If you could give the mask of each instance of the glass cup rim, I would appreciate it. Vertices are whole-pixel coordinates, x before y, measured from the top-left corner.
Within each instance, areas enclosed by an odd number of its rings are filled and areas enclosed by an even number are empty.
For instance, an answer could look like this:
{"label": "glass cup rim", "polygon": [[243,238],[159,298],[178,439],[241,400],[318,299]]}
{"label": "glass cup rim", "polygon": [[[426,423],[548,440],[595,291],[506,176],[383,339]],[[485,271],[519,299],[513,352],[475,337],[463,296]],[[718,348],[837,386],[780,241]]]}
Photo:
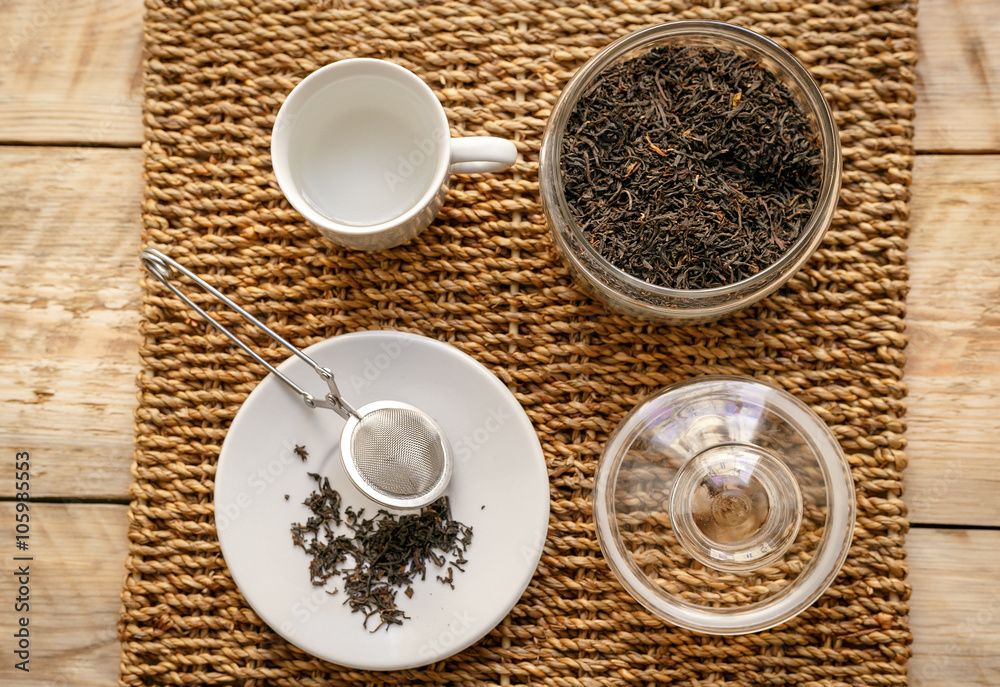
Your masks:
{"label": "glass cup rim", "polygon": [[[558,98],[546,126],[539,154],[541,196],[546,215],[558,215],[569,231],[576,235],[587,256],[613,273],[620,280],[633,288],[666,298],[707,299],[744,291],[762,282],[776,290],[787,279],[770,282],[771,277],[793,265],[797,270],[818,247],[832,219],[839,196],[842,163],[839,135],[832,112],[816,82],[801,63],[785,49],[760,34],[739,26],[722,22],[701,20],[683,20],[647,27],[618,39],[593,56],[575,73]],[[656,285],[636,277],[613,265],[588,242],[570,213],[559,174],[561,146],[566,123],[574,107],[596,75],[628,53],[660,39],[685,36],[723,39],[764,54],[783,69],[784,74],[792,79],[805,97],[796,99],[816,120],[823,153],[820,188],[815,207],[799,238],[778,259],[753,276],[731,284],[703,289],[677,289]],[[569,258],[586,274],[592,271],[574,255]],[[595,285],[602,292],[609,288],[617,294],[613,286]],[[540,170],[551,167],[558,172],[547,175]],[[754,291],[747,296],[760,297]],[[552,209],[547,200],[555,201]]]}

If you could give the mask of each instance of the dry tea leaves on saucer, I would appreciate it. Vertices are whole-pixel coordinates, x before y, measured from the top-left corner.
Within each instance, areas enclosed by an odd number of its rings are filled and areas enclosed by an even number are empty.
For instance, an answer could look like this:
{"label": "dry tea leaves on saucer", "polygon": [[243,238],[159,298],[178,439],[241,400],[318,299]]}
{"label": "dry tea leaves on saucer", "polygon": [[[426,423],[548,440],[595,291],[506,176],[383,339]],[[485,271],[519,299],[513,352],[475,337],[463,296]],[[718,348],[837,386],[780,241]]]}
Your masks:
{"label": "dry tea leaves on saucer", "polygon": [[685,290],[719,287],[747,279],[777,261],[799,237],[814,211],[820,187],[822,158],[817,130],[788,88],[763,65],[729,50],[705,47],[662,46],[603,71],[576,104],[568,122],[560,154],[566,199],[573,217],[596,250],[616,268],[656,286]]}
{"label": "dry tea leaves on saucer", "polygon": [[[464,555],[472,539],[472,528],[452,519],[448,497],[442,497],[417,513],[398,515],[380,509],[373,518],[364,519],[364,509],[357,511],[347,506],[341,515],[342,498],[330,485],[328,478],[308,473],[317,483],[317,488],[304,502],[312,514],[305,523],[296,523],[291,526],[293,544],[301,548],[312,557],[309,570],[311,583],[323,587],[331,578],[341,577],[351,610],[365,615],[364,628],[372,616],[378,615],[380,622],[373,632],[384,626],[397,625],[410,618],[396,605],[396,595],[401,588],[408,598],[413,596],[412,584],[416,578],[426,579],[428,561],[438,568],[447,568],[447,575],[437,575],[438,581],[454,590],[454,571],[463,572]],[[349,532],[338,534],[336,528],[342,526]]]}

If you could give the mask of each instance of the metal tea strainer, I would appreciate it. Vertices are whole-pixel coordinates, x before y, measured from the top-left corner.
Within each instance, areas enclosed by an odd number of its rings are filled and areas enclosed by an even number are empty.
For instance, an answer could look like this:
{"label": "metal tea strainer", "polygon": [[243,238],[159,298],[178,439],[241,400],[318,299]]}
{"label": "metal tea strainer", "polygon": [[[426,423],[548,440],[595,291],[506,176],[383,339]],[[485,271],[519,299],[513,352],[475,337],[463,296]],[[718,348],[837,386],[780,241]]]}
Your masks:
{"label": "metal tea strainer", "polygon": [[[436,422],[424,412],[408,404],[394,401],[379,401],[367,404],[356,410],[341,397],[332,372],[319,364],[227,297],[183,266],[155,249],[144,249],[140,255],[146,270],[202,317],[299,395],[307,407],[330,409],[347,421],[341,433],[341,452],[345,469],[355,486],[367,497],[385,506],[395,508],[417,508],[429,504],[440,496],[450,481],[453,465],[452,451],[446,436]],[[329,392],[321,399],[311,395],[273,366],[187,296],[172,281],[179,273],[183,275],[309,365],[326,383]]]}

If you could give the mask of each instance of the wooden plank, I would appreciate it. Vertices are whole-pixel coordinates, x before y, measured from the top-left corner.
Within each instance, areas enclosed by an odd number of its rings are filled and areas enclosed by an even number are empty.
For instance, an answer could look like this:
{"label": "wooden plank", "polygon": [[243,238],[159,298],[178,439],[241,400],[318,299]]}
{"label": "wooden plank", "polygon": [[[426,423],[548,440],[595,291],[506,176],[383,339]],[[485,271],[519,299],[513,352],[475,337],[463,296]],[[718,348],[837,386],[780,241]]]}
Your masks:
{"label": "wooden plank", "polygon": [[[142,0],[43,0],[15,0],[0,4],[0,44],[5,66],[0,77],[0,140],[15,142],[58,142],[130,145],[141,143],[141,42]],[[919,12],[918,113],[915,123],[918,151],[1000,151],[1000,42],[995,38],[1000,32],[1000,16],[991,0],[921,0]]]}
{"label": "wooden plank", "polygon": [[[0,148],[0,169],[4,169],[5,188],[0,197],[0,455],[26,450],[33,454],[32,490],[33,496],[126,497],[130,479],[129,468],[132,452],[132,416],[136,395],[135,377],[139,369],[137,320],[140,298],[138,264],[142,152],[136,149]],[[12,495],[11,464],[6,460],[0,468],[0,496]]]}
{"label": "wooden plank", "polygon": [[907,448],[910,461],[904,478],[911,522],[1000,526],[1000,455],[995,448],[1000,429],[1000,270],[1000,156],[922,156],[917,159],[913,181],[912,224],[909,252],[911,287],[908,297],[907,330],[910,338],[905,374],[909,390]]}
{"label": "wooden plank", "polygon": [[[67,684],[82,687],[113,685],[118,671],[119,650],[116,628],[123,563],[127,551],[126,506],[79,504],[31,504],[31,588],[31,674],[21,675],[9,660],[0,661],[0,684],[16,687],[43,684]],[[908,559],[913,595],[911,601],[911,626],[915,639],[909,668],[913,687],[994,686],[1000,682],[1000,593],[995,589],[994,574],[1000,567],[1000,531],[959,531],[915,529],[907,537]],[[11,556],[6,550],[0,558],[0,598],[10,603],[16,596]],[[13,622],[21,614],[8,611],[4,614],[2,652],[9,654]],[[0,522],[13,523],[14,503],[0,503]]]}
{"label": "wooden plank", "polygon": [[915,120],[915,142],[917,150],[946,152],[965,151],[1000,151],[1000,39],[1000,19],[995,0],[920,0],[918,14],[917,114]]}
{"label": "wooden plank", "polygon": [[935,687],[939,685],[994,686],[1000,684],[1000,594],[996,582],[1000,568],[1000,531],[918,529],[911,531],[907,538],[909,577],[913,590],[911,601],[911,627],[914,635],[913,656],[909,668],[911,687]]}
{"label": "wooden plank", "polygon": [[[121,584],[127,547],[127,507],[111,505],[54,504],[31,503],[30,508],[29,550],[14,553],[10,538],[5,537],[0,566],[0,597],[4,604],[0,650],[4,658],[0,663],[0,684],[11,687],[63,684],[78,687],[105,687],[116,683],[120,651],[117,631]],[[28,674],[16,668],[14,633],[20,617],[28,617],[29,643]],[[24,612],[14,609],[21,585],[14,573],[22,565],[28,565],[28,610]],[[14,527],[15,503],[0,503],[0,520],[8,532]],[[30,555],[32,561],[13,561],[13,555]]]}
{"label": "wooden plank", "polygon": [[0,54],[3,58],[0,80],[0,138],[3,142],[64,143],[95,145],[139,145],[142,140],[141,110],[142,0],[14,0],[0,4]]}
{"label": "wooden plank", "polygon": [[[12,187],[0,202],[7,231],[0,235],[0,354],[7,373],[0,380],[0,443],[10,450],[48,451],[61,457],[58,471],[49,468],[37,478],[39,494],[124,498],[127,493],[136,352],[138,213],[141,155],[138,151],[81,149],[9,148],[0,150],[0,160],[10,172]],[[1000,210],[993,192],[1000,180],[1000,158],[921,156],[915,171],[911,249],[910,344],[907,380],[910,387],[910,466],[906,477],[913,521],[929,523],[1000,524],[1000,500],[996,499],[998,458],[992,447],[1000,427],[993,411],[1000,375],[1000,342],[997,337],[996,305],[1000,300],[1000,244],[995,237]],[[9,494],[9,482],[1,482],[0,495]],[[90,192],[92,178],[103,182]]]}
{"label": "wooden plank", "polygon": [[[125,207],[125,195],[138,193],[138,154],[131,161],[133,171],[127,174],[113,165],[106,171],[92,150],[7,150],[1,159],[21,162],[5,200],[3,247],[0,302],[5,368],[13,371],[0,384],[6,409],[0,427],[12,448],[24,447],[69,455],[57,471],[40,475],[39,488],[45,494],[124,497],[128,479],[123,469],[130,447],[134,339],[129,340],[134,321],[122,299],[136,304],[136,291],[124,295],[135,274],[133,258],[138,238],[130,222],[94,227],[83,206]],[[989,316],[997,295],[997,242],[989,235],[996,210],[983,210],[991,199],[989,185],[997,180],[994,158],[919,158],[914,185],[913,288],[910,299],[911,361],[907,371],[911,389],[910,469],[907,478],[914,522],[1000,523],[1000,503],[994,498],[996,465],[991,439],[998,425],[989,410],[994,400],[988,390],[996,385],[996,343]],[[36,4],[24,0],[3,5],[6,45],[26,49],[32,34],[41,42],[52,31],[70,32],[100,9],[100,33],[125,21],[130,3]],[[996,20],[975,2],[927,0],[922,4],[922,31],[943,32],[947,17],[990,15],[976,27]],[[88,266],[94,278],[67,291],[60,277],[81,269],[80,249],[98,259]],[[934,54],[957,50],[958,34],[950,30],[949,48],[928,47],[927,74],[936,73]],[[46,64],[55,64],[67,54],[61,49],[47,54]],[[31,249],[33,260],[24,266],[12,256]],[[964,80],[961,70],[938,81],[953,84]],[[88,231],[72,233],[61,231],[68,220]],[[96,177],[103,181],[89,196],[84,192]],[[88,348],[103,352],[95,359],[82,354]],[[83,324],[88,335],[69,341]],[[971,294],[970,298],[942,298],[942,294]],[[946,119],[967,109],[951,107]],[[44,118],[31,117],[31,124],[43,127]],[[35,226],[37,218],[45,218],[46,228]],[[80,113],[80,102],[65,110]],[[950,378],[949,364],[960,377]],[[105,392],[117,400],[106,403]]]}

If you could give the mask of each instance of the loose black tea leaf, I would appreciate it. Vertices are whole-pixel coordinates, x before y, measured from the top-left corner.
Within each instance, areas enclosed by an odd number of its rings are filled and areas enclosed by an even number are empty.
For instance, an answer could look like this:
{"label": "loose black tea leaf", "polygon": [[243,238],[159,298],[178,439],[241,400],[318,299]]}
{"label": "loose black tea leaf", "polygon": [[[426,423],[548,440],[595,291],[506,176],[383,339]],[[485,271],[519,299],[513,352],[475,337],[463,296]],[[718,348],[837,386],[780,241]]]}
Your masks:
{"label": "loose black tea leaf", "polygon": [[651,284],[685,290],[717,287],[747,279],[777,260],[800,235],[812,213],[818,197],[822,157],[816,130],[787,87],[762,65],[736,53],[715,48],[664,46],[605,70],[573,107],[560,151],[565,197],[575,220],[597,251],[616,267]]}
{"label": "loose black tea leaf", "polygon": [[[417,578],[426,579],[427,560],[439,567],[449,565],[447,578],[438,576],[438,580],[454,589],[453,567],[461,571],[460,565],[468,562],[463,555],[472,541],[472,528],[452,519],[447,497],[442,497],[419,512],[399,516],[381,509],[373,518],[364,519],[364,510],[356,511],[348,506],[341,517],[341,496],[330,485],[329,480],[313,473],[308,473],[317,483],[317,489],[304,502],[312,514],[305,523],[291,525],[292,542],[312,557],[309,570],[312,584],[320,587],[333,577],[341,577],[351,610],[365,615],[363,626],[367,628],[368,619],[377,614],[380,622],[373,632],[384,626],[399,624],[408,617],[396,606],[396,594],[401,588],[409,599],[413,594],[411,583]],[[334,528],[343,524],[351,534],[335,534]]]}
{"label": "loose black tea leaf", "polygon": [[451,589],[454,589],[454,585],[453,568],[449,566],[447,576],[437,576],[436,579],[443,584],[447,584]]}
{"label": "loose black tea leaf", "polygon": [[299,456],[302,461],[306,461],[308,457],[308,453],[305,447],[297,444],[294,448],[294,453]]}

